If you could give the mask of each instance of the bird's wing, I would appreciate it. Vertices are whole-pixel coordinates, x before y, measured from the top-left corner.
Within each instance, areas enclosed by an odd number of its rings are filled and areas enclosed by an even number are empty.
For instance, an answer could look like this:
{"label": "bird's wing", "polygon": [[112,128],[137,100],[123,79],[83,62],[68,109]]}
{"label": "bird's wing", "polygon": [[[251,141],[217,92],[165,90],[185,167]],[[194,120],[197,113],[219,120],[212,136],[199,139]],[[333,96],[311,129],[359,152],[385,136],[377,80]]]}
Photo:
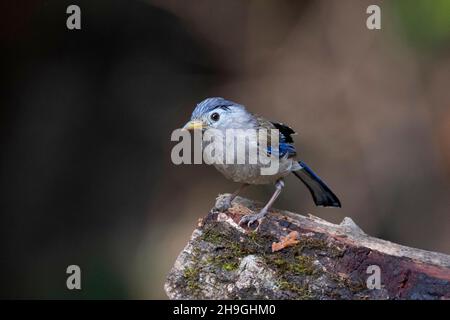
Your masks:
{"label": "bird's wing", "polygon": [[272,122],[272,123],[280,132],[280,142],[293,143],[292,135],[296,134],[296,133],[293,129],[286,125],[282,123]]}
{"label": "bird's wing", "polygon": [[279,146],[278,150],[272,150],[271,142],[270,138],[270,134],[268,135],[267,140],[268,147],[267,148],[267,152],[270,156],[270,154],[278,154],[279,158],[285,157],[290,158],[296,156],[296,151],[292,137],[296,133],[293,129],[284,124],[276,122],[272,122],[262,117],[255,115],[258,122],[259,128],[264,128],[269,130],[272,129],[279,129]]}

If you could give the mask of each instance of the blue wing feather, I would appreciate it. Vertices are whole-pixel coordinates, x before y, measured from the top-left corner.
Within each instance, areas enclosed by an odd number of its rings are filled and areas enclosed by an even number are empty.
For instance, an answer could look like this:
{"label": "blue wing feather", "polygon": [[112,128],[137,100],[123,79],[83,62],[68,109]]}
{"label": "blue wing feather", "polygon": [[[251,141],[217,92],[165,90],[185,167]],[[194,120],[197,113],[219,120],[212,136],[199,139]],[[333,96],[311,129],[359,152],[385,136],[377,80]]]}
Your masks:
{"label": "blue wing feather", "polygon": [[295,147],[291,144],[282,142],[280,141],[278,150],[272,150],[272,147],[270,146],[267,147],[267,152],[269,155],[272,154],[273,151],[274,155],[278,154],[279,158],[281,158],[287,155],[288,158],[296,155],[296,151]]}
{"label": "blue wing feather", "polygon": [[267,152],[269,155],[273,154],[274,156],[278,156],[279,158],[286,157],[290,158],[296,156],[296,150],[293,144],[294,142],[291,135],[295,134],[295,131],[286,125],[276,122],[268,122],[267,120],[268,125],[263,127],[270,128],[270,125],[274,126],[275,128],[279,130],[279,146],[278,150],[275,150],[270,146],[267,147]]}

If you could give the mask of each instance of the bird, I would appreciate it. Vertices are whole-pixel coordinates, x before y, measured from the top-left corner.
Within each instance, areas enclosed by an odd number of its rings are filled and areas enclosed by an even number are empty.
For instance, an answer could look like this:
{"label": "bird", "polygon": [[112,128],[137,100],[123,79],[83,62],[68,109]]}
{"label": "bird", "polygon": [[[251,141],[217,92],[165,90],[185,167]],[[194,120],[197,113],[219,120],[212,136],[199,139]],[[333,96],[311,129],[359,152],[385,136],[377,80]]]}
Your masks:
{"label": "bird", "polygon": [[322,179],[304,162],[298,159],[293,137],[296,133],[293,129],[282,123],[268,120],[256,114],[249,112],[244,105],[219,97],[211,97],[205,99],[196,105],[189,120],[182,129],[191,131],[200,130],[204,132],[209,129],[213,129],[213,135],[225,136],[222,133],[229,129],[278,130],[278,148],[268,137],[266,146],[251,140],[246,147],[246,152],[255,151],[249,149],[254,148],[268,157],[276,157],[279,162],[276,172],[269,174],[262,174],[261,169],[263,165],[259,162],[255,164],[243,163],[212,163],[217,169],[227,178],[242,185],[224,201],[220,209],[225,210],[232,206],[232,202],[241,191],[251,185],[264,185],[271,184],[275,185],[275,190],[268,202],[258,213],[254,213],[243,216],[239,222],[240,226],[245,224],[249,227],[257,221],[259,226],[271,207],[278,197],[285,185],[284,178],[292,173],[306,186],[310,193],[316,206],[331,207],[341,207],[341,202]]}

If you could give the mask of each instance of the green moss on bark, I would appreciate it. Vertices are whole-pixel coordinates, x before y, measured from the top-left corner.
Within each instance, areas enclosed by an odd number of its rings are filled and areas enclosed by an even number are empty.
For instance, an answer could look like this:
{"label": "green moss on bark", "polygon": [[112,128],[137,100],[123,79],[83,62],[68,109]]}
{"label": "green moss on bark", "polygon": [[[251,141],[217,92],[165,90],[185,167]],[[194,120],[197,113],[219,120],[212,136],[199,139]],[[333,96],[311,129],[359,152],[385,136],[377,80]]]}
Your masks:
{"label": "green moss on bark", "polygon": [[217,273],[228,274],[227,279],[233,279],[243,258],[249,255],[254,255],[260,257],[266,265],[275,275],[275,282],[282,293],[291,299],[312,299],[317,297],[310,285],[318,278],[324,275],[339,287],[352,292],[362,290],[360,284],[330,276],[331,274],[323,268],[320,261],[325,257],[338,258],[343,255],[343,249],[332,245],[319,234],[310,237],[300,236],[298,244],[273,253],[271,247],[273,242],[279,242],[277,238],[266,233],[251,232],[243,234],[225,222],[210,221],[205,225],[202,233],[197,239],[199,243],[198,247],[203,248],[202,252],[194,254],[198,257],[193,259],[194,265],[185,272],[187,286],[196,293],[200,292],[200,285],[194,282],[201,280],[199,276],[202,271],[211,274]]}

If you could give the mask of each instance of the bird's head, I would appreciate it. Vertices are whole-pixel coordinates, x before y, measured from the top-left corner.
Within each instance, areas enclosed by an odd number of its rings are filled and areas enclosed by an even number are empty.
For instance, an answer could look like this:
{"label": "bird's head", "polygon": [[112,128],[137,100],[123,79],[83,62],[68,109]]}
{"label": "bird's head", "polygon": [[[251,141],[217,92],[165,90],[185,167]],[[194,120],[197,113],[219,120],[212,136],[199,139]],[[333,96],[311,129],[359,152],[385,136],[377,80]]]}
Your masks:
{"label": "bird's head", "polygon": [[214,97],[212,98],[208,98],[199,103],[194,110],[192,114],[191,119],[183,128],[189,130],[195,130],[199,129],[203,130],[212,129],[217,129],[221,130],[225,129],[250,128],[254,125],[254,117],[251,113],[247,112],[244,106],[220,97]]}

